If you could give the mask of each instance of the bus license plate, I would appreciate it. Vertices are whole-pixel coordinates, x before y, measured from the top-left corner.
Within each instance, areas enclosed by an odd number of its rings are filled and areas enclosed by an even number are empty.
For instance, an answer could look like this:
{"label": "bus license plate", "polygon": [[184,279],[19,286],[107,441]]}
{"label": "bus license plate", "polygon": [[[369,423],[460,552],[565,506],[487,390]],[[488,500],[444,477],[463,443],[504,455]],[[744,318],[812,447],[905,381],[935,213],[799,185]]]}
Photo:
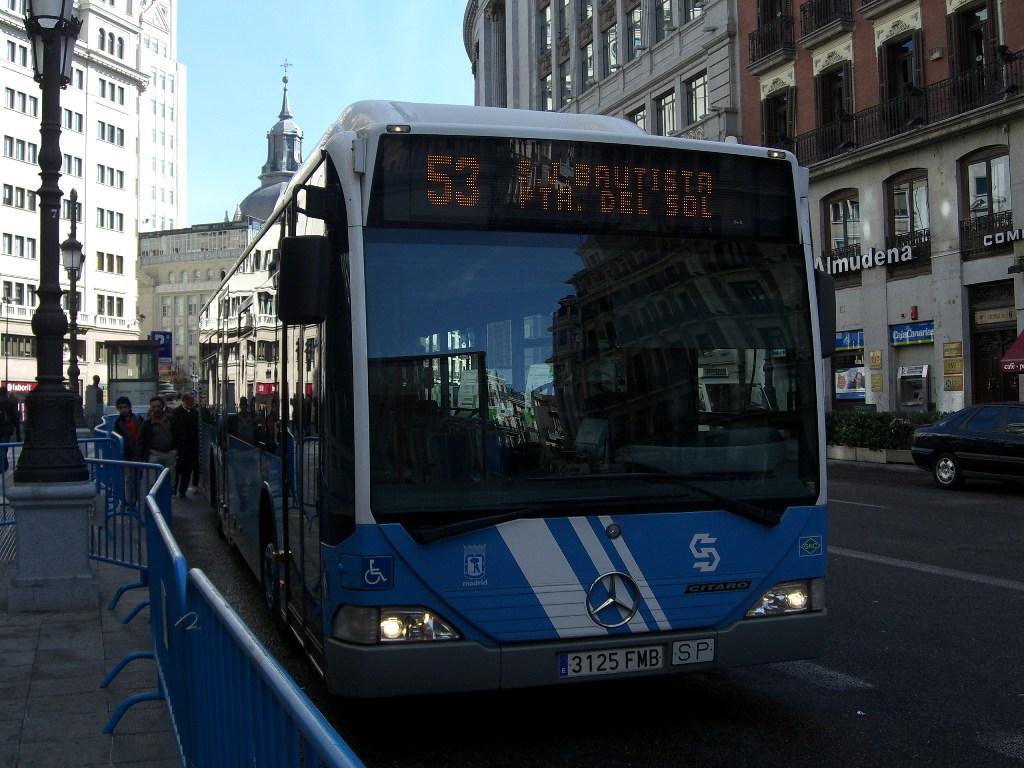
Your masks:
{"label": "bus license plate", "polygon": [[715,658],[715,638],[699,638],[673,643],[672,649],[672,665],[679,665],[714,662]]}
{"label": "bus license plate", "polygon": [[663,646],[648,646],[646,647],[620,648],[599,651],[559,654],[559,676],[563,678],[617,674],[663,668]]}

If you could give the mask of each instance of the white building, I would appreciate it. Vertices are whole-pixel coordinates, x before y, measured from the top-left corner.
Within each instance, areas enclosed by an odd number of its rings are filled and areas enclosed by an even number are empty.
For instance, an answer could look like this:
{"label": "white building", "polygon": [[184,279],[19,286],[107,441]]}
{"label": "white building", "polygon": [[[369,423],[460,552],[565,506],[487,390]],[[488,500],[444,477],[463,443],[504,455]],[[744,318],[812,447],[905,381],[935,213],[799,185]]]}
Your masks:
{"label": "white building", "polygon": [[[106,343],[137,339],[140,335],[136,272],[139,229],[179,225],[185,209],[185,68],[175,61],[176,17],[174,0],[84,0],[76,4],[75,15],[82,20],[70,82],[61,95],[63,118],[61,139],[63,203],[61,241],[70,235],[68,195],[73,188],[78,193],[77,238],[84,244],[84,267],[78,286],[79,365],[81,387],[96,373],[106,380]],[[36,290],[39,280],[39,215],[38,208],[41,90],[33,78],[32,54],[24,24],[25,0],[4,0],[0,9],[0,86],[4,94],[0,132],[3,142],[0,175],[3,196],[0,211],[0,284],[2,291],[3,378],[13,392],[25,392],[33,385],[36,374],[35,342],[30,323],[37,304]],[[63,287],[69,284],[61,269]]]}

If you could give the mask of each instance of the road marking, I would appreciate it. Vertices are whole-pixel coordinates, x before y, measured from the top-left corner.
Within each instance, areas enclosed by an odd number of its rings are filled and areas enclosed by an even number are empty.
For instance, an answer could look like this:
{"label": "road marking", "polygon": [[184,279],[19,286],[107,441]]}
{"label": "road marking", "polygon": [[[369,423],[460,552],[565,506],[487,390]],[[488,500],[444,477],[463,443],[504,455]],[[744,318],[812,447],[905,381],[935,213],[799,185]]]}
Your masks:
{"label": "road marking", "polygon": [[829,498],[828,501],[830,504],[839,503],[855,506],[872,508],[877,509],[888,509],[889,505],[877,505],[860,502],[846,501],[847,500]]}
{"label": "road marking", "polygon": [[880,556],[848,549],[830,546],[828,550],[830,554],[835,554],[878,563],[972,582],[1024,592],[1024,583],[1016,581],[985,576],[953,569],[944,568],[916,562]]}
{"label": "road marking", "polygon": [[850,675],[832,670],[814,662],[806,661],[793,661],[795,662],[773,663],[768,666],[788,675],[795,677],[820,687],[835,690],[870,689],[874,687],[870,682]]}

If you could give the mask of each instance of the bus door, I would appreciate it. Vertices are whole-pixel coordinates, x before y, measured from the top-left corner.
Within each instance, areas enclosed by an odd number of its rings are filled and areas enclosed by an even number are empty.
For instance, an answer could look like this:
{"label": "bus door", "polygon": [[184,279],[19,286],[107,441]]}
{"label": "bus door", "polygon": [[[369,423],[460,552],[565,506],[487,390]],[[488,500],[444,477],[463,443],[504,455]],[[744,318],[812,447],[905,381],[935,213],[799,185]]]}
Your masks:
{"label": "bus door", "polygon": [[320,648],[322,630],[319,613],[320,571],[319,464],[321,455],[318,398],[318,389],[314,386],[320,366],[319,339],[316,326],[294,326],[287,329],[285,336],[288,354],[295,356],[285,367],[288,380],[283,387],[289,401],[281,406],[287,409],[287,478],[284,509],[284,528],[287,569],[285,577],[287,600],[292,620],[301,636],[301,642],[308,648],[311,643]]}

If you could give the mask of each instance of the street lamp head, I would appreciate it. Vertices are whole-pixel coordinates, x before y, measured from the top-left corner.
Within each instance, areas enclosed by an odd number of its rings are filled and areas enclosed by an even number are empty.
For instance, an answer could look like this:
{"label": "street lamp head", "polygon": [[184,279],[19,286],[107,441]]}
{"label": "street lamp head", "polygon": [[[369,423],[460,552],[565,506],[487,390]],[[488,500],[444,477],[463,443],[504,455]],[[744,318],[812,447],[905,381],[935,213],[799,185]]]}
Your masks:
{"label": "street lamp head", "polygon": [[69,278],[76,281],[80,278],[83,264],[83,245],[72,235],[61,244],[62,262]]}
{"label": "street lamp head", "polygon": [[37,82],[43,82],[45,61],[44,49],[49,45],[61,45],[60,68],[62,79],[62,87],[70,82],[74,46],[83,22],[72,14],[73,0],[26,0],[25,27],[33,46],[33,59],[34,77]]}

